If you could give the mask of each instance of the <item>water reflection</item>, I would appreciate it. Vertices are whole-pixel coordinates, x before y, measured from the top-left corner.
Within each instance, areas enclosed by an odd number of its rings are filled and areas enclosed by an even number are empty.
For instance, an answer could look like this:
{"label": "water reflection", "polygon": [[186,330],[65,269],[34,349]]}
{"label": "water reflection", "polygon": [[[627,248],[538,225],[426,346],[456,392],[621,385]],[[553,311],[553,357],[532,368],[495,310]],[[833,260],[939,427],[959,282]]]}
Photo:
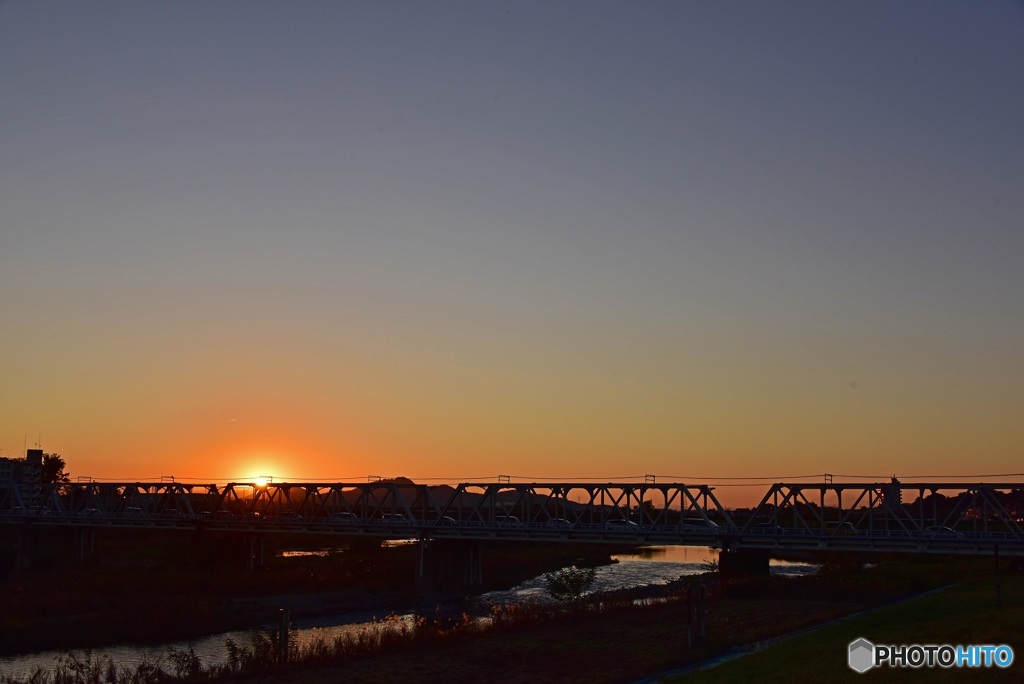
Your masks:
{"label": "water reflection", "polygon": [[[233,641],[240,647],[251,647],[252,631],[231,631],[191,641],[173,642],[155,646],[121,645],[86,651],[73,651],[75,657],[83,661],[91,657],[92,662],[106,662],[108,658],[121,667],[136,667],[143,663],[164,665],[164,669],[173,670],[168,663],[168,654],[170,650],[186,652],[191,648],[204,666],[228,664],[227,640]],[[329,640],[351,634],[355,635],[367,627],[374,618],[368,615],[357,618],[359,622],[348,622],[344,624],[331,624],[325,619],[306,622],[296,621],[293,636],[301,648],[320,638]],[[0,657],[0,676],[28,678],[38,669],[49,670],[56,668],[61,659],[66,659],[68,651],[47,651],[13,657]],[[402,614],[391,618],[412,626],[417,616],[410,614]]]}
{"label": "water reflection", "polygon": [[285,558],[314,557],[327,557],[344,551],[345,547],[328,547],[314,550],[284,550],[278,553],[278,557]]}
{"label": "water reflection", "polygon": [[[636,587],[667,584],[685,576],[691,576],[709,571],[719,559],[719,549],[696,546],[643,546],[632,553],[613,555],[613,564],[595,568],[596,573],[592,591],[599,592]],[[544,578],[540,576],[527,581],[509,590],[486,593],[482,598],[493,603],[528,601],[550,602]],[[769,566],[770,574],[782,576],[796,576],[814,574],[820,566],[814,564],[775,560],[771,559]]]}
{"label": "water reflection", "polygon": [[720,549],[700,546],[649,546],[647,547],[639,547],[634,553],[614,555],[613,559],[620,561],[638,561],[661,562],[688,564],[695,564],[718,561]]}

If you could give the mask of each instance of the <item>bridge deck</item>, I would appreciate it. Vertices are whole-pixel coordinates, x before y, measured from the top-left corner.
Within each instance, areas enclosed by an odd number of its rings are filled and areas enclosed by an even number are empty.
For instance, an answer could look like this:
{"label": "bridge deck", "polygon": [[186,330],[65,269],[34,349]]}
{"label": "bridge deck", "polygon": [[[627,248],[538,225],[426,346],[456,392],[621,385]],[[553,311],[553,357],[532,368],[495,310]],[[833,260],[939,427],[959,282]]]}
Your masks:
{"label": "bridge deck", "polygon": [[1024,555],[1024,531],[1021,524],[1024,499],[1023,484],[784,484],[772,485],[756,508],[735,510],[723,507],[710,486],[673,483],[547,483],[543,484],[475,483],[432,486],[396,481],[359,483],[81,483],[0,489],[0,525],[65,526],[88,528],[198,529],[259,534],[277,532],[410,538],[706,545],[726,548],[800,551],[815,550],[974,554]]}

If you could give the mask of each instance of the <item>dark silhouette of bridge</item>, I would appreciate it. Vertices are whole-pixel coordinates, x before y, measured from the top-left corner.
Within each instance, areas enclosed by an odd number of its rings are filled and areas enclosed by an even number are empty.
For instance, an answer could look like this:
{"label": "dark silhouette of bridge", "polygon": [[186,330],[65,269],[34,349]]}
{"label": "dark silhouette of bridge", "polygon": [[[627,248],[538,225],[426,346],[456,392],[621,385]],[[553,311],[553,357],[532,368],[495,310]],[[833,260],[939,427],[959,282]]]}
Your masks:
{"label": "dark silhouette of bridge", "polygon": [[193,484],[170,481],[123,483],[78,482],[32,487],[17,484],[0,488],[0,525],[37,529],[71,527],[82,532],[84,546],[92,545],[91,534],[100,528],[192,529],[260,535],[280,533],[478,541],[500,540],[715,546],[725,550],[885,552],[1024,555],[1024,484],[884,483],[774,483],[753,508],[728,509],[721,504],[712,486],[675,483],[465,483],[454,485],[424,485],[401,479],[357,483],[297,482]]}

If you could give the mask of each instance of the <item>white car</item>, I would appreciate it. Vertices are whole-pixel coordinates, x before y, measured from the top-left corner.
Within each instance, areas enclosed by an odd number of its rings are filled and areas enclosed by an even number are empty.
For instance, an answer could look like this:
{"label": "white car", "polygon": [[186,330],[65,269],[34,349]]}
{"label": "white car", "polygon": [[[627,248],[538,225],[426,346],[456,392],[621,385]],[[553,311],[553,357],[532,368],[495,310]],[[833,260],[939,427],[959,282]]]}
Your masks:
{"label": "white car", "polygon": [[329,523],[334,524],[359,524],[359,519],[355,514],[348,512],[336,512],[331,514],[328,518]]}
{"label": "white car", "polygon": [[683,519],[681,524],[684,531],[699,532],[716,532],[720,526],[713,521],[695,517],[688,517]]}
{"label": "white car", "polygon": [[508,515],[510,516],[495,516],[495,523],[501,527],[506,527],[519,528],[524,526],[517,516]]}
{"label": "white car", "polygon": [[605,522],[605,529],[609,531],[630,532],[636,532],[640,529],[636,522],[625,519],[612,519]]}

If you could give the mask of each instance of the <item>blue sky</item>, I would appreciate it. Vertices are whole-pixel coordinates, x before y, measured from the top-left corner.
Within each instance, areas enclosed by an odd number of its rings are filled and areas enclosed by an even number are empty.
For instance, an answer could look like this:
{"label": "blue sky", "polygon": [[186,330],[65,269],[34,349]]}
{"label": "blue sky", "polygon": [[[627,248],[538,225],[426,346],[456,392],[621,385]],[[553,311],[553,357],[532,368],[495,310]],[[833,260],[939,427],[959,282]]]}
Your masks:
{"label": "blue sky", "polygon": [[545,476],[653,473],[711,475],[841,472],[1012,472],[1024,449],[1024,268],[1024,5],[1012,2],[353,3],[199,2],[0,2],[0,349],[0,450],[17,456],[27,440],[63,452],[75,472],[126,476],[173,468],[199,476],[231,475],[260,465],[297,475],[394,474],[437,476],[507,472]]}

